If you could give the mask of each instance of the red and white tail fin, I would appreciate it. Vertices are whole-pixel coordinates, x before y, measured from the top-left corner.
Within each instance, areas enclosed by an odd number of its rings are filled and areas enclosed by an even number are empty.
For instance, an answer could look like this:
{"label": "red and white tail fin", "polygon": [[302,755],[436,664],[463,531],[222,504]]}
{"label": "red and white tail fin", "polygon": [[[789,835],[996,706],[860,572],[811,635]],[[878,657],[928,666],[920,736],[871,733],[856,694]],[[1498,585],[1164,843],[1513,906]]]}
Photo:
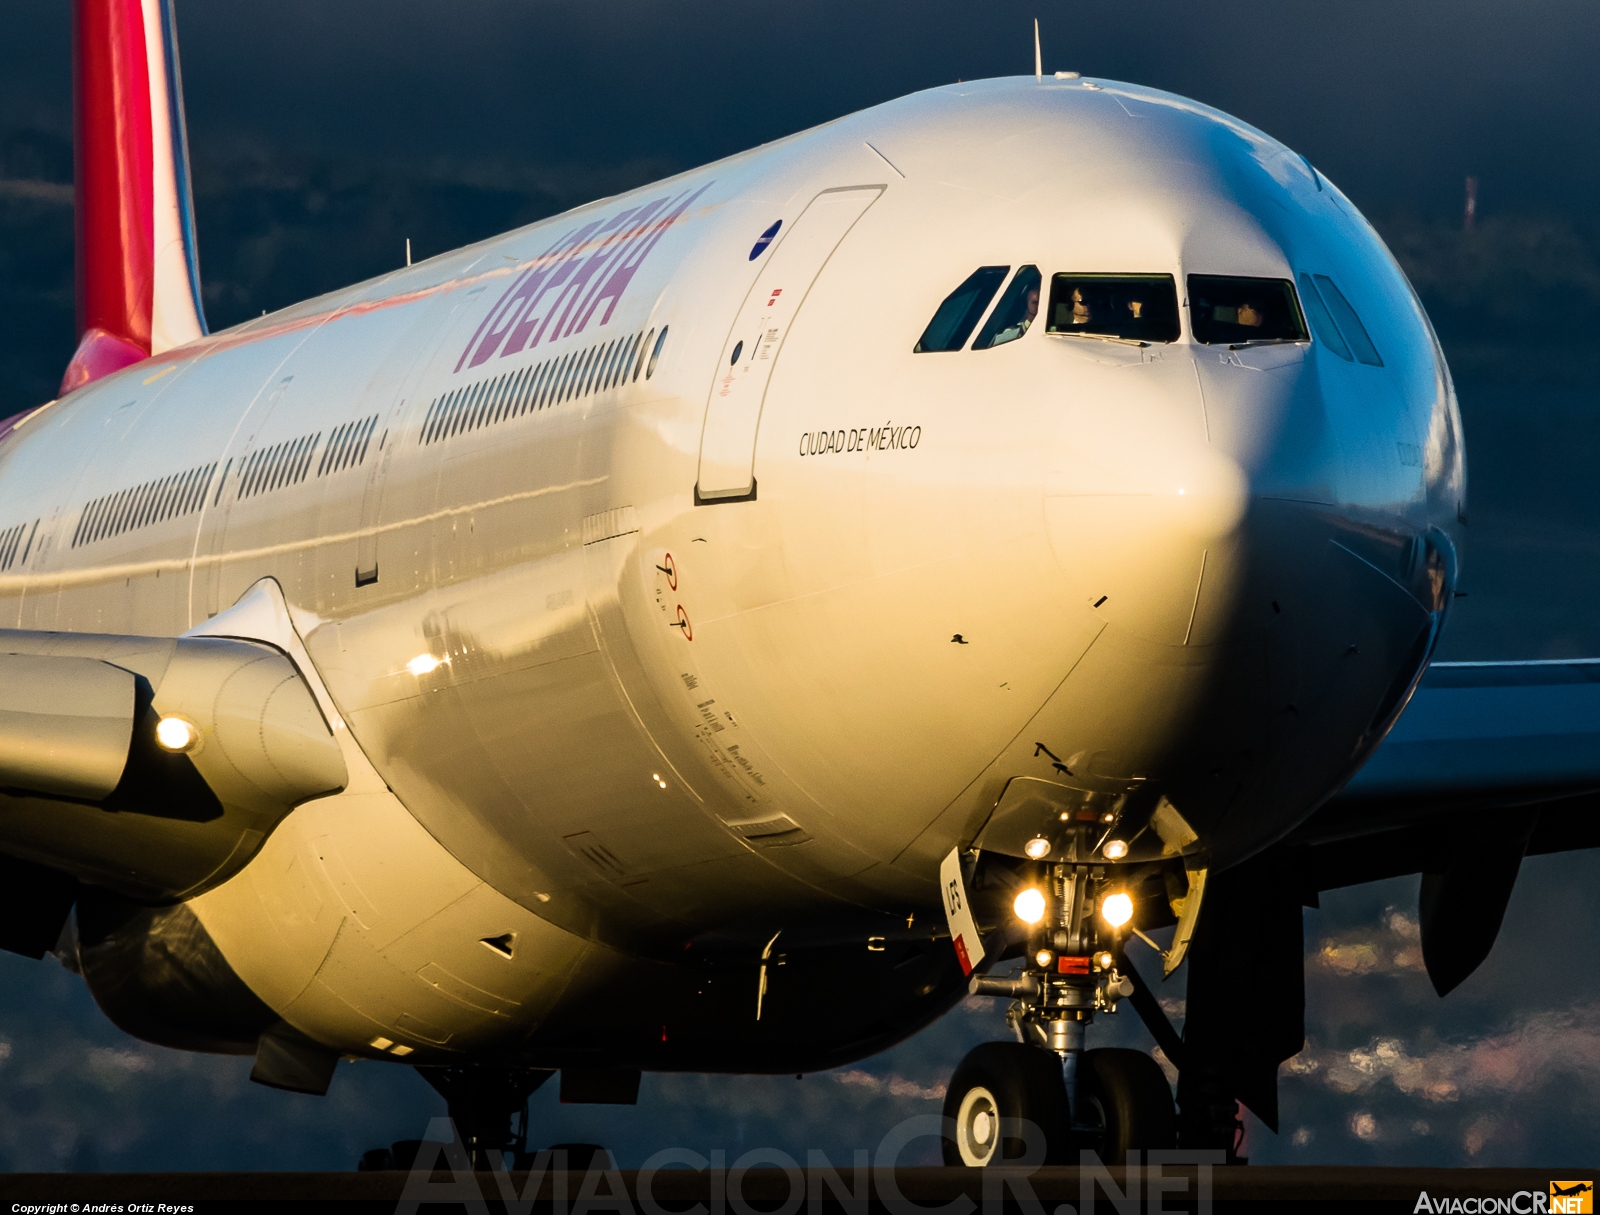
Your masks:
{"label": "red and white tail fin", "polygon": [[62,395],[144,358],[195,340],[206,332],[201,298],[173,0],[73,0],[77,324],[80,343],[60,386]]}

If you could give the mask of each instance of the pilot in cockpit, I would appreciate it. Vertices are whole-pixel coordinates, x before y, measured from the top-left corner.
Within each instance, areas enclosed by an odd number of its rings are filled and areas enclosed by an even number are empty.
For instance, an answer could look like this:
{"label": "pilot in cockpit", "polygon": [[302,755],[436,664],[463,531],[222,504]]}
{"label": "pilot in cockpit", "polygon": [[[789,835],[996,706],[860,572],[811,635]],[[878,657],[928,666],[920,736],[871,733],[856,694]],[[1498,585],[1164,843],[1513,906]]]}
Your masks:
{"label": "pilot in cockpit", "polygon": [[1074,287],[1071,294],[1072,306],[1072,312],[1071,325],[1086,325],[1092,318],[1092,311],[1081,287]]}
{"label": "pilot in cockpit", "polygon": [[[1027,290],[1023,315],[1014,317],[1007,326],[996,333],[985,344],[989,346],[996,346],[1015,340],[1025,334],[1038,313],[1040,298],[1040,288],[1036,285]],[[1002,301],[1000,309],[1004,309],[1006,301]]]}
{"label": "pilot in cockpit", "polygon": [[1039,307],[1041,293],[1039,286],[1034,286],[1027,292],[1025,317],[1020,322],[1020,333],[1025,333],[1037,315]]}
{"label": "pilot in cockpit", "polygon": [[1265,318],[1261,310],[1250,301],[1239,304],[1236,315],[1236,323],[1242,326],[1256,328],[1262,325]]}

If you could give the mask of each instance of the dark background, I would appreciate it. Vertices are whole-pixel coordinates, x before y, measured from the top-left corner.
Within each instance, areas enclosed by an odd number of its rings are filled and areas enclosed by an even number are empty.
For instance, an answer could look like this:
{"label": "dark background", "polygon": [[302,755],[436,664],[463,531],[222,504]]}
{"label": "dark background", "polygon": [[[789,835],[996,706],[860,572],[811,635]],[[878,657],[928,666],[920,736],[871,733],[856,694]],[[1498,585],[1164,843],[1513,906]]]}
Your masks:
{"label": "dark background", "polygon": [[[206,312],[214,329],[393,268],[408,236],[419,259],[917,89],[970,78],[1032,71],[1032,18],[1042,22],[1045,70],[1069,69],[1175,90],[1241,116],[1305,154],[1367,213],[1411,276],[1440,332],[1460,391],[1470,459],[1470,548],[1443,659],[1600,656],[1600,517],[1591,478],[1600,443],[1594,375],[1600,332],[1600,10],[1587,0],[1295,3],[982,3],[814,0],[801,4],[374,0],[179,0]],[[1554,1164],[1595,1159],[1600,1117],[1600,904],[1593,853],[1528,861],[1495,954],[1446,1002],[1432,996],[1416,951],[1414,878],[1336,892],[1307,914],[1309,1046],[1286,1070],[1282,1135],[1254,1128],[1251,1151],[1259,1161]],[[65,970],[0,955],[0,1168],[349,1168],[361,1149],[421,1131],[442,1104],[410,1070],[345,1064],[327,1098],[295,1097],[248,1084],[248,1061],[175,1054],[120,1036]],[[839,1163],[908,1114],[934,1112],[947,1073],[970,1043],[1003,1035],[1000,1004],[966,1005],[903,1046],[851,1069],[805,1078],[647,1077],[638,1109],[559,1107],[551,1090],[534,1097],[540,1139],[605,1141],[629,1164],[662,1147],[824,1149]],[[0,417],[49,399],[73,350],[69,15],[65,0],[0,0]],[[1096,1042],[1149,1046],[1130,1012],[1096,1027]],[[1478,223],[1463,231],[1463,179],[1481,180]],[[1181,1017],[1181,978],[1167,999]]]}

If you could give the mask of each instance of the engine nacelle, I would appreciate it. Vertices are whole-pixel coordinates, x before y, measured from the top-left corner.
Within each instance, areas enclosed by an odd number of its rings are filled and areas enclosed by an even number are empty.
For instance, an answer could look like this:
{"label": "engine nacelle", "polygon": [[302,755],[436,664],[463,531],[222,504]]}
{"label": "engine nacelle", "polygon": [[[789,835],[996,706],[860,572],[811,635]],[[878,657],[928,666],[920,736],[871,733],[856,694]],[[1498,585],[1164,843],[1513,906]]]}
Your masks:
{"label": "engine nacelle", "polygon": [[342,790],[349,780],[342,753],[308,686],[289,657],[265,644],[218,638],[160,638],[8,631],[0,635],[0,850],[144,902],[172,902],[191,897],[237,873],[282,818],[297,804]]}

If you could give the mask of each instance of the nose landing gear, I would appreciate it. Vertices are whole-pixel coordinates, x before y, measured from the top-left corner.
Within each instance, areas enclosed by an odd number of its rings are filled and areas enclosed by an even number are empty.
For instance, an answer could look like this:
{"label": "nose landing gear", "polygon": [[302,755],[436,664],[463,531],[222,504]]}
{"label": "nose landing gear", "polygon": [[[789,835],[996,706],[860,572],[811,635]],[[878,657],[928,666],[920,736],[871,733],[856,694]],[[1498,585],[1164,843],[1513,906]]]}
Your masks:
{"label": "nose landing gear", "polygon": [[1106,1163],[1126,1163],[1129,1152],[1173,1147],[1176,1142],[1176,1116],[1172,1096],[1165,1074],[1149,1055],[1128,1048],[1103,1048],[1084,1052],[1080,1063],[1079,1100],[1073,1125],[1081,1148],[1093,1149]]}
{"label": "nose landing gear", "polygon": [[1031,922],[1024,971],[1014,979],[974,975],[972,993],[1013,998],[1005,1018],[1018,1041],[980,1044],[960,1062],[947,1089],[944,1112],[954,1123],[954,1138],[944,1140],[946,1164],[980,1166],[1022,1158],[1026,1147],[1023,1123],[1031,1123],[1045,1143],[1044,1163],[1073,1163],[1080,1148],[1094,1150],[1105,1163],[1124,1164],[1131,1150],[1171,1149],[1176,1145],[1176,1112],[1165,1074],[1150,1056],[1128,1049],[1085,1050],[1086,1029],[1097,1012],[1115,1013],[1119,1000],[1135,994],[1135,980],[1116,969],[1121,947],[1116,929],[1132,914],[1127,895],[1117,890],[1105,864],[1071,859],[1088,851],[1069,845],[1067,859],[1049,866],[1042,881],[1020,893],[1016,906],[1023,919]]}
{"label": "nose landing gear", "polygon": [[961,1060],[946,1091],[944,1113],[955,1120],[955,1140],[945,1140],[946,1164],[978,1166],[1023,1158],[1027,1153],[1025,1122],[1043,1133],[1046,1145],[1045,1164],[1069,1163],[1070,1144],[1060,1130],[1070,1122],[1070,1112],[1058,1060],[1045,1051],[1022,1043],[992,1042],[978,1045]]}

